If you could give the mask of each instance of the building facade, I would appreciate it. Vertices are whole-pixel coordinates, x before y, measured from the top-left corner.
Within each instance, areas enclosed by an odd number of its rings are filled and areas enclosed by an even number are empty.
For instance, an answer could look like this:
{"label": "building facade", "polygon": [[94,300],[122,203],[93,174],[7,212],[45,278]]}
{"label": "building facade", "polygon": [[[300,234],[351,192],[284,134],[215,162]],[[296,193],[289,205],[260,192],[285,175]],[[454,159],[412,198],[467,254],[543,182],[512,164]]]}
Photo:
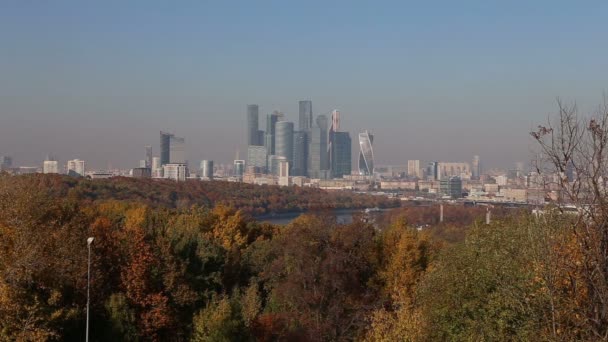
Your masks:
{"label": "building facade", "polygon": [[346,175],[350,175],[352,171],[351,157],[352,151],[351,139],[348,132],[333,132],[333,138],[331,154],[332,155],[331,174],[333,178],[340,178]]}
{"label": "building facade", "polygon": [[299,101],[299,125],[298,127],[299,131],[307,131],[311,129],[313,122],[312,105],[312,101],[308,100]]}
{"label": "building facade", "polygon": [[421,179],[422,178],[420,166],[420,160],[408,160],[407,165],[407,175],[410,177],[417,178]]}
{"label": "building facade", "polygon": [[201,177],[204,179],[208,180],[212,180],[214,175],[214,164],[212,160],[202,160],[200,165],[201,171]]}
{"label": "building facade", "polygon": [[461,198],[462,196],[462,182],[460,178],[461,177],[454,176],[447,178],[442,178],[440,181],[440,193],[445,196],[448,196],[454,199]]}
{"label": "building facade", "polygon": [[256,146],[259,145],[263,145],[259,140],[259,136],[258,132],[259,128],[259,106],[255,104],[247,105],[247,145],[252,145]]}
{"label": "building facade", "polygon": [[374,136],[367,131],[364,132],[359,134],[359,145],[360,149],[359,158],[359,175],[374,175],[374,165],[373,142]]}
{"label": "building facade", "polygon": [[294,149],[293,145],[294,139],[294,126],[293,122],[283,121],[278,121],[276,124],[275,152],[275,155],[285,157],[290,164],[290,166],[293,162],[293,155]]}
{"label": "building facade", "polygon": [[169,179],[177,181],[185,181],[188,176],[188,169],[187,165],[183,164],[173,164],[171,163],[163,165],[163,176],[165,179]]}
{"label": "building facade", "polygon": [[256,173],[265,173],[267,169],[267,149],[263,146],[253,146],[249,145],[247,153],[247,165],[248,167],[252,166],[256,168]]}
{"label": "building facade", "polygon": [[46,174],[55,174],[59,173],[59,169],[58,162],[54,160],[47,160],[43,162],[43,173]]}
{"label": "building facade", "polygon": [[291,174],[294,176],[307,176],[308,172],[308,146],[309,148],[308,139],[308,134],[311,130],[306,131],[298,131],[294,132],[294,145],[293,162]]}
{"label": "building facade", "polygon": [[84,177],[85,175],[85,161],[77,159],[73,159],[75,160],[69,160],[67,163],[67,171],[68,175],[73,176],[77,176]]}

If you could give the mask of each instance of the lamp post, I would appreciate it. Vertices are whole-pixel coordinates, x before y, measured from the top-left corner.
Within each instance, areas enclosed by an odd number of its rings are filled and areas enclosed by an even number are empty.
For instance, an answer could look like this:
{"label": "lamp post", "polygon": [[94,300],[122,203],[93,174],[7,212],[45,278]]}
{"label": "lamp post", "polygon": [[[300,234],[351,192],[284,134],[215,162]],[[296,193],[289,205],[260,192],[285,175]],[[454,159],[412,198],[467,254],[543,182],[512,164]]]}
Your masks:
{"label": "lamp post", "polygon": [[90,279],[91,257],[91,245],[94,239],[93,237],[89,237],[87,240],[88,252],[88,267],[87,278],[88,276],[87,283],[87,296],[86,317],[86,336],[85,338],[86,342],[90,341],[89,340],[89,317],[90,295]]}

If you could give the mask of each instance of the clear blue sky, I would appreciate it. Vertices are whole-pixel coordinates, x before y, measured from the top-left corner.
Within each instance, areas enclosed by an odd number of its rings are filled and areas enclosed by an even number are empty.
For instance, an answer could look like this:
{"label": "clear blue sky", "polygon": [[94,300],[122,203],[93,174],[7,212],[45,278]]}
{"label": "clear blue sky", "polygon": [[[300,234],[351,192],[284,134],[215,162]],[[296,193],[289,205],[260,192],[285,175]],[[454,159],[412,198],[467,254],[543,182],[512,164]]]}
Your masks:
{"label": "clear blue sky", "polygon": [[257,103],[264,114],[278,108],[297,123],[297,100],[312,99],[315,115],[337,108],[343,112],[343,125],[355,139],[357,131],[369,128],[374,134],[377,163],[403,164],[408,159],[467,161],[479,153],[486,165],[506,167],[519,160],[528,161],[532,144],[526,133],[555,110],[555,97],[577,102],[582,110],[592,111],[608,88],[608,1],[388,1],[212,1],[4,1],[0,3],[0,154],[12,154],[18,164],[38,164],[49,151],[64,160],[78,157],[91,161],[92,166],[134,167],[144,154],[144,145],[152,144],[158,154],[158,130],[169,130],[187,138],[188,159],[197,166],[200,159],[231,161],[238,147],[244,155],[246,104]]}

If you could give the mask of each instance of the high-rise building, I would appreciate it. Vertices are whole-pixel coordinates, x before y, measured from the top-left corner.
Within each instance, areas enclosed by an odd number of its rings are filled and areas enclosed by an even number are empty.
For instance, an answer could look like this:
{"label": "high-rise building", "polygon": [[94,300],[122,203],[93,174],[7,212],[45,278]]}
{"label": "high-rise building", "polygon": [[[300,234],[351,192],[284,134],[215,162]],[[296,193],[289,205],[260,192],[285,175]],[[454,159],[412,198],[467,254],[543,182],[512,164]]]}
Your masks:
{"label": "high-rise building", "polygon": [[307,131],[298,131],[294,132],[294,144],[293,163],[291,175],[295,176],[307,176],[308,172],[308,150],[309,146],[308,139],[308,135],[311,131],[311,128]]}
{"label": "high-rise building", "polygon": [[420,160],[408,160],[407,165],[407,174],[409,177],[422,178],[420,166]]}
{"label": "high-rise building", "polygon": [[279,119],[283,117],[283,114],[275,110],[272,114],[267,114],[266,128],[264,146],[266,146],[267,151],[267,155],[275,155],[275,142],[276,124],[279,120]]}
{"label": "high-rise building", "polygon": [[330,169],[329,159],[328,142],[328,132],[329,126],[328,119],[326,115],[319,115],[316,119],[316,123],[319,128],[321,133],[320,142],[319,141],[320,147],[320,170],[324,170],[326,171]]}
{"label": "high-rise building", "polygon": [[153,179],[154,178],[162,178],[163,176],[163,169],[160,161],[160,157],[153,157],[152,160],[152,164],[151,169]]}
{"label": "high-rise building", "polygon": [[299,101],[299,131],[307,131],[311,129],[313,122],[312,105],[312,101],[308,100]]}
{"label": "high-rise building", "polygon": [[188,168],[186,164],[178,164],[171,163],[163,165],[163,176],[165,179],[169,179],[177,181],[185,181],[188,176]]}
{"label": "high-rise building", "polygon": [[[183,138],[177,137],[173,134],[166,132],[160,131],[160,157],[161,165],[170,164],[186,164],[185,151],[185,139]],[[150,154],[151,156],[151,149]]]}
{"label": "high-rise building", "polygon": [[256,172],[265,173],[267,168],[267,152],[265,146],[252,146],[248,146],[247,161],[247,166],[251,166],[255,167]]}
{"label": "high-rise building", "polygon": [[59,171],[58,162],[55,160],[45,160],[43,163],[43,173],[46,174],[55,174],[59,173]]}
{"label": "high-rise building", "polygon": [[12,166],[12,157],[8,156],[0,156],[0,171],[3,170],[10,169]]}
{"label": "high-rise building", "polygon": [[285,157],[290,164],[290,166],[293,162],[293,154],[294,150],[293,146],[294,138],[294,126],[293,122],[283,121],[277,121],[275,129],[276,129],[275,148],[275,155]]}
{"label": "high-rise building", "polygon": [[332,178],[340,178],[346,175],[350,175],[352,171],[351,158],[352,149],[350,136],[348,132],[333,132],[333,138],[331,154],[332,158],[331,171]]}
{"label": "high-rise building", "polygon": [[150,168],[152,168],[152,157],[153,159],[152,152],[152,146],[148,145],[145,146],[146,156],[146,163],[145,167]]}
{"label": "high-rise building", "polygon": [[427,167],[427,175],[428,179],[433,180],[438,180],[439,178],[439,171],[438,162],[430,162]]}
{"label": "high-rise building", "polygon": [[287,158],[280,156],[272,155],[268,157],[268,169],[270,174],[277,176],[279,176],[279,170],[280,172],[279,166],[282,161],[287,162]]}
{"label": "high-rise building", "polygon": [[239,179],[242,180],[245,170],[245,161],[243,160],[234,160],[234,176]]}
{"label": "high-rise building", "polygon": [[185,147],[185,139],[179,137],[171,136],[170,141],[170,157],[169,159],[171,164],[186,164]]}
{"label": "high-rise building", "polygon": [[440,190],[441,194],[448,196],[454,199],[461,198],[462,196],[462,184],[461,177],[453,176],[448,178],[444,178],[440,180]]}
{"label": "high-rise building", "polygon": [[131,176],[134,178],[150,178],[151,176],[151,169],[147,167],[139,167],[137,168],[133,168],[131,171]]}
{"label": "high-rise building", "polygon": [[290,166],[288,161],[284,159],[280,159],[278,162],[278,172],[279,182],[278,182],[280,186],[289,186],[289,178],[290,174],[289,172]]}
{"label": "high-rise building", "polygon": [[333,160],[334,159],[333,152],[333,146],[335,133],[339,132],[340,128],[340,112],[337,110],[333,110],[331,113],[331,123],[329,127],[328,136],[328,146],[327,144],[329,166],[331,170],[335,163]]}
{"label": "high-rise building", "polygon": [[161,131],[160,134],[160,156],[161,166],[170,163],[170,144],[171,138],[173,134],[166,132]]}
{"label": "high-rise building", "polygon": [[438,170],[438,179],[449,178],[453,176],[463,177],[464,176],[471,175],[471,168],[469,163],[463,162],[439,162],[437,166]]}
{"label": "high-rise building", "polygon": [[259,126],[259,106],[255,104],[250,104],[252,105],[247,105],[247,119],[248,123],[247,138],[247,144],[255,146],[259,145],[263,145],[259,140],[259,136],[258,132]]}
{"label": "high-rise building", "polygon": [[85,161],[77,159],[73,159],[75,160],[69,160],[67,163],[67,171],[68,175],[73,176],[77,176],[84,177],[85,175]]}
{"label": "high-rise building", "polygon": [[472,171],[471,169],[472,175],[472,179],[478,180],[480,178],[481,174],[481,167],[480,158],[478,155],[474,155],[473,157],[472,166]]}
{"label": "high-rise building", "polygon": [[359,159],[359,175],[374,175],[374,163],[373,144],[373,140],[374,136],[367,131],[359,134],[359,144],[360,148]]}
{"label": "high-rise building", "polygon": [[200,165],[201,171],[201,176],[203,179],[212,180],[214,175],[214,164],[212,160],[203,160]]}

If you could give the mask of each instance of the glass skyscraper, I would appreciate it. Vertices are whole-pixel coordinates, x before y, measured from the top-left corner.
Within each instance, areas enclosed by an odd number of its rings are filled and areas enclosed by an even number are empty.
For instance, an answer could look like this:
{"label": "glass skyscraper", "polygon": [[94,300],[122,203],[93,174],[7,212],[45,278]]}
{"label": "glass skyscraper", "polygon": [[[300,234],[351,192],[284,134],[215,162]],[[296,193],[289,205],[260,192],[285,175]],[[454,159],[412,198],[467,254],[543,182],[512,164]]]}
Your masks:
{"label": "glass skyscraper", "polygon": [[351,159],[352,148],[350,136],[348,132],[333,132],[333,141],[331,147],[331,174],[333,178],[340,178],[345,175],[350,175],[352,170]]}
{"label": "glass skyscraper", "polygon": [[281,121],[276,122],[275,132],[276,136],[275,141],[275,155],[285,157],[289,163],[289,165],[293,165],[293,155],[294,149],[293,145],[294,139],[294,126],[293,122]]}
{"label": "glass skyscraper", "polygon": [[294,134],[294,149],[292,170],[291,174],[294,176],[307,176],[308,170],[307,166],[308,162],[308,133],[305,131],[295,131]]}
{"label": "glass skyscraper", "polygon": [[247,105],[247,119],[248,123],[247,138],[247,144],[256,146],[259,145],[264,145],[259,139],[258,126],[259,128],[259,106],[255,104]]}
{"label": "glass skyscraper", "polygon": [[267,150],[267,155],[274,155],[276,151],[275,150],[275,138],[276,124],[279,119],[283,117],[282,113],[275,111],[271,114],[267,114],[265,138],[264,144]]}
{"label": "glass skyscraper", "polygon": [[185,139],[183,138],[177,137],[173,134],[161,131],[160,134],[160,156],[161,166],[167,164],[185,164]]}
{"label": "glass skyscraper", "polygon": [[313,119],[312,110],[312,101],[308,100],[299,101],[299,127],[298,127],[300,131],[307,131],[311,129],[313,122],[312,117]]}
{"label": "glass skyscraper", "polygon": [[360,147],[359,160],[359,173],[362,175],[373,175],[374,169],[373,139],[373,135],[372,135],[367,131],[359,134],[359,143]]}

